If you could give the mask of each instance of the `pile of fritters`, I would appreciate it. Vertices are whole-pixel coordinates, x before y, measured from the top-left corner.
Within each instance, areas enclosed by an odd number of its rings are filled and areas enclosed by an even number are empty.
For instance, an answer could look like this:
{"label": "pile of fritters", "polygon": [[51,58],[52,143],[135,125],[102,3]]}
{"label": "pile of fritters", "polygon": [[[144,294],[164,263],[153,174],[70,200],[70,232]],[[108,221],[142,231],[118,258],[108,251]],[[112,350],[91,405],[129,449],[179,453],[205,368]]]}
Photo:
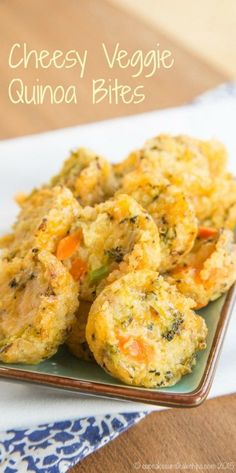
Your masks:
{"label": "pile of fritters", "polygon": [[19,200],[21,210],[10,234],[0,238],[0,361],[8,363],[38,363],[55,353],[63,342],[77,358],[98,363],[110,374],[127,384],[151,388],[173,385],[195,365],[197,352],[206,347],[207,328],[205,320],[195,312],[226,292],[236,280],[236,248],[233,231],[236,223],[236,182],[227,170],[227,154],[224,146],[216,141],[202,141],[184,136],[159,135],[145,143],[142,149],[133,152],[121,163],[113,165],[94,153],[82,148],[72,153],[63,166],[61,172],[45,185]]}

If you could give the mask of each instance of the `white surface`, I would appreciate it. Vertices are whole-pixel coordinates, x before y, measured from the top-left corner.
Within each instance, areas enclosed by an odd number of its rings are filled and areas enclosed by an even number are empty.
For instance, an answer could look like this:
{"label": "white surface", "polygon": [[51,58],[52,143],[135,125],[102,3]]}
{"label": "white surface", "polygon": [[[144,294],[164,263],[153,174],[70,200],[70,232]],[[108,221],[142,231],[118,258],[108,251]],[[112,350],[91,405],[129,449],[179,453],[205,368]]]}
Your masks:
{"label": "white surface", "polygon": [[[175,109],[160,111],[60,130],[53,132],[0,142],[0,232],[7,231],[14,218],[17,208],[12,201],[12,196],[20,191],[26,191],[39,184],[46,181],[58,169],[70,150],[80,146],[90,147],[113,161],[121,160],[131,149],[140,147],[146,139],[161,132],[182,133],[204,138],[216,138],[222,140],[226,145],[230,154],[230,168],[236,175],[236,139],[235,134],[236,112],[236,99],[231,98],[219,100],[209,104],[191,105]],[[0,430],[34,425],[66,419],[70,419],[105,413],[120,412],[128,412],[147,409],[147,405],[80,396],[25,384],[17,384],[1,381],[0,388]],[[236,309],[230,324],[216,376],[211,390],[210,397],[236,392],[236,350],[235,346],[236,330]]]}

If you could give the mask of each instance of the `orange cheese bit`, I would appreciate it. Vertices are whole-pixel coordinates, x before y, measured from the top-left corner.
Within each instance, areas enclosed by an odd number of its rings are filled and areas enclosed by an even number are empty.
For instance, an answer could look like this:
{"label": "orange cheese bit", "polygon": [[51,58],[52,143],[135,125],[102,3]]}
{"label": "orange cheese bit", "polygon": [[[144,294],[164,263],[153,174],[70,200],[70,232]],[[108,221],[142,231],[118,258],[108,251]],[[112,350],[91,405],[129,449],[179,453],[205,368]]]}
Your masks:
{"label": "orange cheese bit", "polygon": [[119,343],[118,344],[120,351],[125,355],[138,362],[142,362],[147,363],[152,360],[153,356],[153,349],[149,344],[144,342],[140,337],[135,338],[131,337],[128,337],[118,336]]}
{"label": "orange cheese bit", "polygon": [[198,234],[199,237],[205,239],[213,237],[216,237],[218,234],[218,230],[214,228],[206,227],[199,227]]}
{"label": "orange cheese bit", "polygon": [[87,269],[87,263],[84,261],[78,258],[76,258],[72,263],[70,270],[70,274],[71,274],[74,280],[79,281],[82,276],[86,273]]}
{"label": "orange cheese bit", "polygon": [[69,235],[65,237],[61,240],[59,241],[56,252],[56,257],[60,260],[65,260],[71,257],[75,252],[82,239],[82,234],[81,229],[73,234]]}
{"label": "orange cheese bit", "polygon": [[186,267],[184,266],[175,268],[171,273],[172,274],[173,274],[177,279],[179,275],[179,279],[183,279],[183,283],[184,282],[184,278],[187,278],[189,275],[196,283],[197,284],[202,284],[203,282],[201,276],[201,271],[203,268],[203,264],[199,265],[195,265],[197,266],[190,265]]}

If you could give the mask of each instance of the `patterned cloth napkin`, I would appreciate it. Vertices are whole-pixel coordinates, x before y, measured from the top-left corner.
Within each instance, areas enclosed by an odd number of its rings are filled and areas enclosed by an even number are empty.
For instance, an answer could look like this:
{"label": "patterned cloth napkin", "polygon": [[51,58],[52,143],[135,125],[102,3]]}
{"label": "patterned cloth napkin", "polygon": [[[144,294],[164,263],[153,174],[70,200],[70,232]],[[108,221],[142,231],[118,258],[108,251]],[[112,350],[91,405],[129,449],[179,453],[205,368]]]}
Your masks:
{"label": "patterned cloth napkin", "polygon": [[135,424],[145,417],[145,413],[128,413],[130,414],[105,415],[80,419],[72,421],[69,420],[40,426],[28,429],[12,430],[0,434],[0,465],[2,473],[64,473],[80,460],[104,445]]}
{"label": "patterned cloth napkin", "polygon": [[[36,427],[25,429],[10,430],[0,433],[0,469],[1,473],[63,473],[67,472],[69,468],[88,455],[115,438],[121,433],[137,423],[147,415],[147,412],[134,412],[132,413],[126,413],[96,416],[41,425]],[[217,100],[223,98],[236,96],[236,83],[228,83],[222,85],[211,91],[205,93],[194,100],[193,104],[197,105],[206,102]]]}

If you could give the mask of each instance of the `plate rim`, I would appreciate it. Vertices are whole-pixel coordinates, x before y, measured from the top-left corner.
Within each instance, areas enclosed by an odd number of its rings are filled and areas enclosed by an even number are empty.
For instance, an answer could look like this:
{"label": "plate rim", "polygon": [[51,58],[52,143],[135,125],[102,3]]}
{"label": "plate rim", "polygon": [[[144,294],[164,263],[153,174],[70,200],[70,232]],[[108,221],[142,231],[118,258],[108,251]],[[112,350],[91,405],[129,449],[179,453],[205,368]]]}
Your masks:
{"label": "plate rim", "polygon": [[78,394],[85,394],[119,400],[124,400],[134,402],[141,402],[157,406],[172,407],[196,407],[203,403],[207,396],[211,387],[216,369],[217,364],[229,322],[234,306],[236,299],[236,284],[234,284],[228,292],[220,314],[219,322],[218,322],[204,371],[197,387],[188,393],[176,393],[148,390],[141,388],[122,386],[111,385],[94,381],[78,380],[73,378],[43,373],[37,373],[20,369],[12,368],[8,366],[0,367],[0,378],[20,382],[25,382],[74,392]]}

